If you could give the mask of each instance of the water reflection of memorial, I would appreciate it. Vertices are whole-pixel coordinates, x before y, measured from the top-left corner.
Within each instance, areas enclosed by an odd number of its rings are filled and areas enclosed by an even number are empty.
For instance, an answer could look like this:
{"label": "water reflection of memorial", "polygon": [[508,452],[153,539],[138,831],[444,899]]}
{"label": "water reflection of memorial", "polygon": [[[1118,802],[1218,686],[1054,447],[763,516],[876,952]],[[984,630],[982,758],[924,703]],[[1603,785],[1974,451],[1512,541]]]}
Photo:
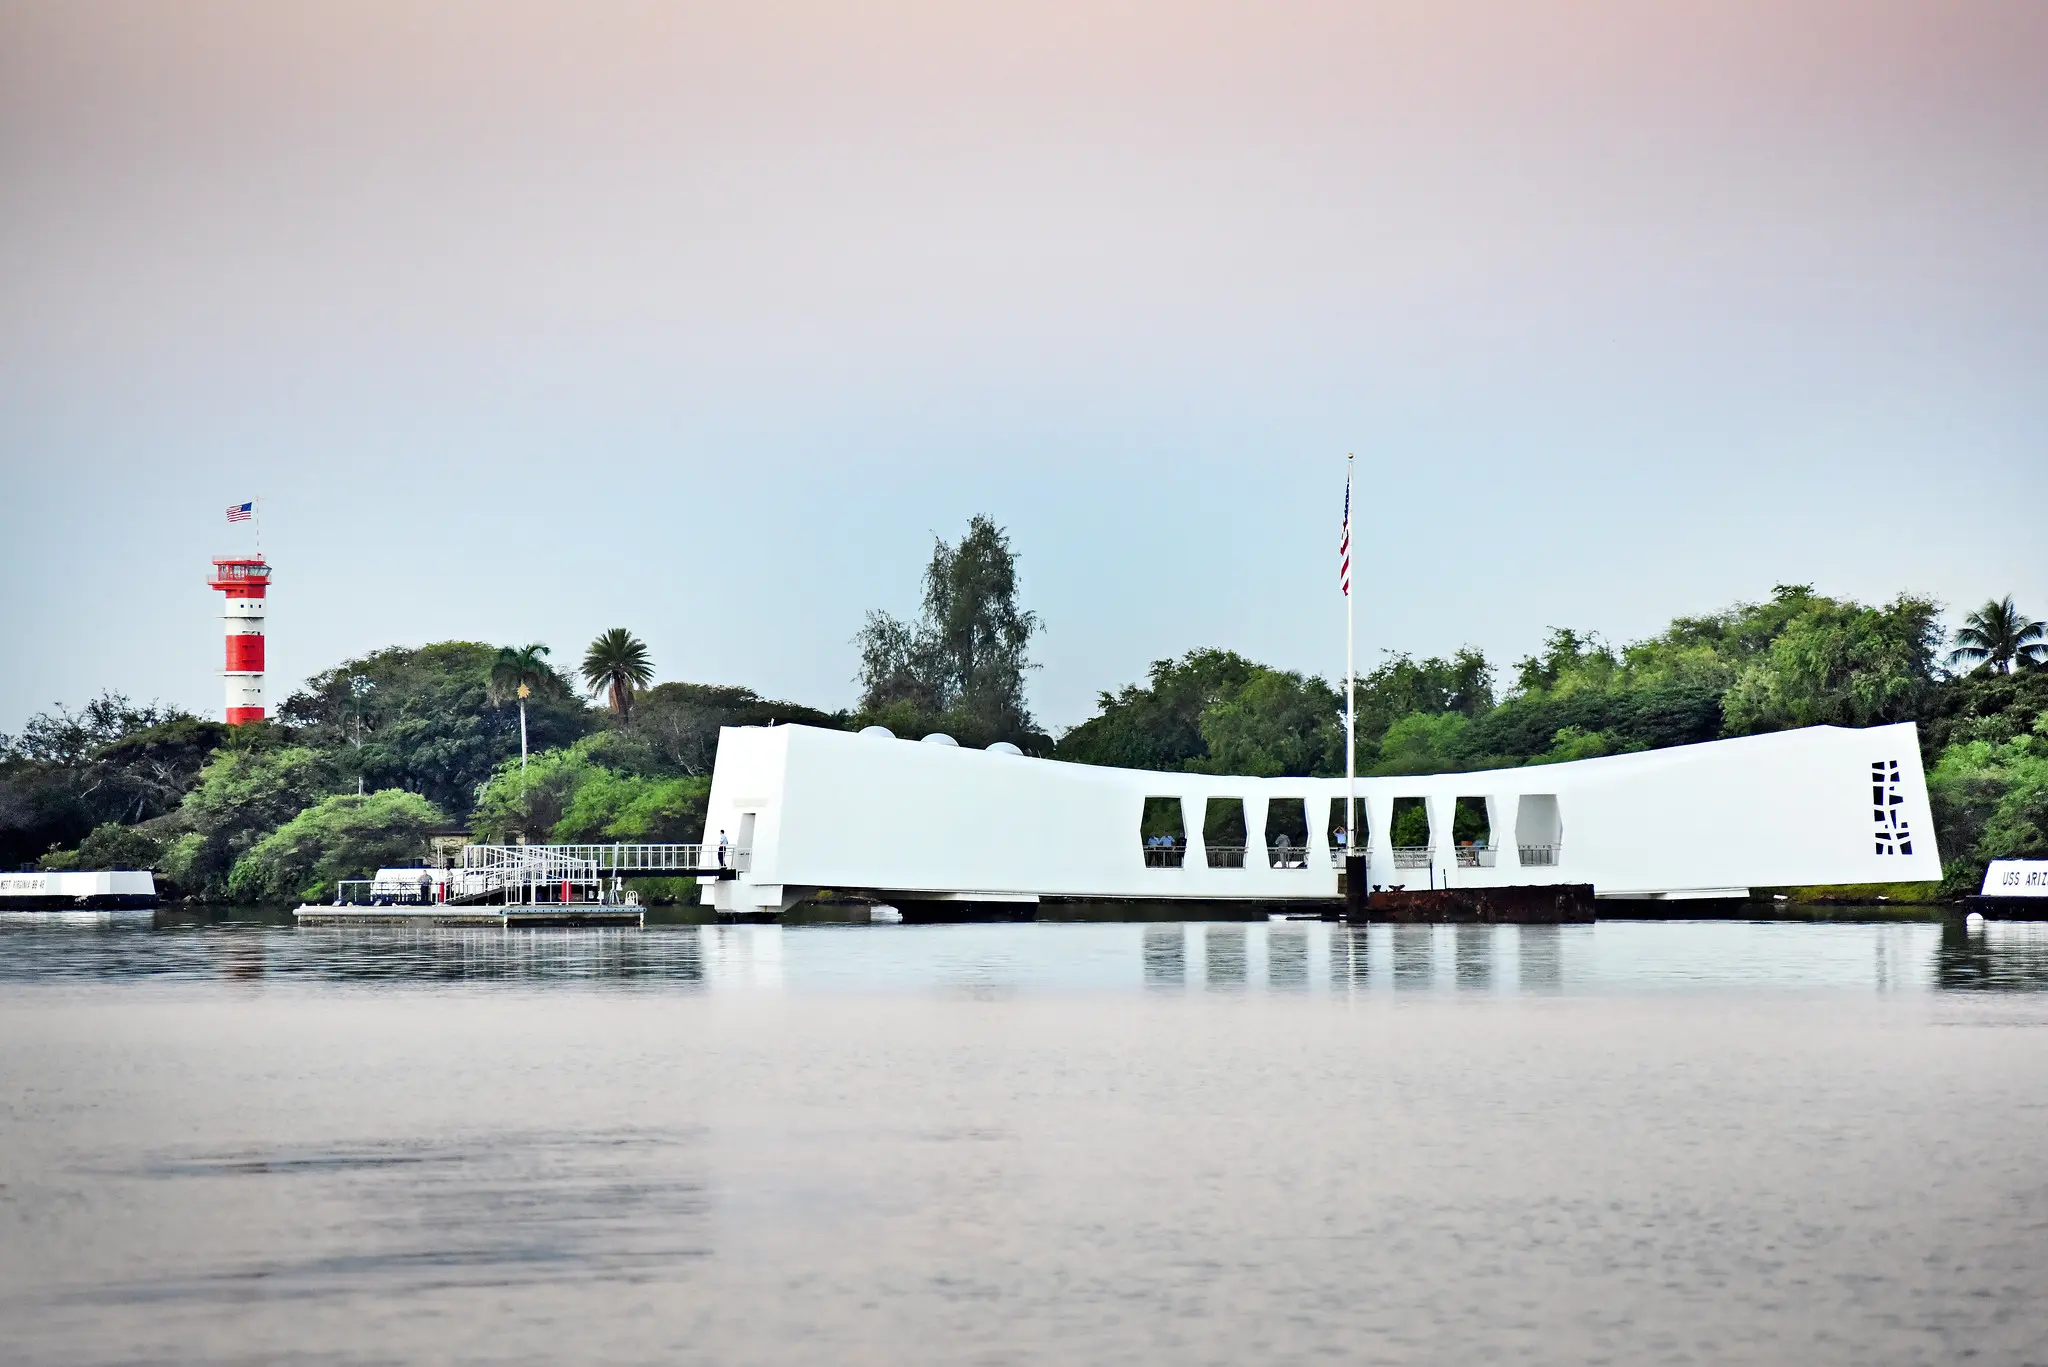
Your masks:
{"label": "water reflection of memorial", "polygon": [[1184,987],[1187,979],[1186,931],[1179,923],[1148,926],[1144,934],[1142,951],[1144,981],[1148,987],[1167,989]]}
{"label": "water reflection of memorial", "polygon": [[1243,925],[1215,925],[1207,927],[1205,938],[1205,984],[1211,991],[1228,991],[1241,990],[1246,986],[1248,972],[1247,931]]}
{"label": "water reflection of memorial", "polygon": [[2048,992],[2048,923],[1980,922],[1973,925],[1960,918],[1945,921],[1935,959],[1934,980],[1937,987],[1950,991]]}
{"label": "water reflection of memorial", "polygon": [[1271,990],[1290,992],[1307,990],[1309,978],[1309,931],[1305,926],[1277,925],[1268,932],[1268,985]]}

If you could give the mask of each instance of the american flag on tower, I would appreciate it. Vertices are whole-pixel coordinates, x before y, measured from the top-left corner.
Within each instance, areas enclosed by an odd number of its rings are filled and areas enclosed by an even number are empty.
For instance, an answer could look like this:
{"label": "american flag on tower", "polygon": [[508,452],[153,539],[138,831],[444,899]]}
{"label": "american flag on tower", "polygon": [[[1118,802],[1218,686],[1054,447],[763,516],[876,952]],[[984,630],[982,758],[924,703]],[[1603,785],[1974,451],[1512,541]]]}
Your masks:
{"label": "american flag on tower", "polygon": [[[227,521],[231,523],[251,520],[253,511],[253,501],[229,506],[226,511]],[[1348,507],[1348,490],[1347,492],[1347,509]]]}
{"label": "american flag on tower", "polygon": [[1340,582],[1342,593],[1348,598],[1351,586],[1350,521],[1351,481],[1347,470],[1340,549]]}

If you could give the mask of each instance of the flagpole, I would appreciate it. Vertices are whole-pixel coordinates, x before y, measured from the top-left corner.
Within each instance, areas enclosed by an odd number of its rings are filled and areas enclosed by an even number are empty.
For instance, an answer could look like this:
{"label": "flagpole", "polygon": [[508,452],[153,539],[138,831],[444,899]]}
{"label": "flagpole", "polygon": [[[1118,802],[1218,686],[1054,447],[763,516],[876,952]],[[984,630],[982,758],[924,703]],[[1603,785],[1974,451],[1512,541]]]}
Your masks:
{"label": "flagpole", "polygon": [[[1356,805],[1355,740],[1355,602],[1347,573],[1345,586],[1346,626],[1346,808],[1347,854],[1356,852],[1358,829]],[[1346,492],[1346,532],[1348,540],[1354,460],[1352,453],[1347,453]]]}

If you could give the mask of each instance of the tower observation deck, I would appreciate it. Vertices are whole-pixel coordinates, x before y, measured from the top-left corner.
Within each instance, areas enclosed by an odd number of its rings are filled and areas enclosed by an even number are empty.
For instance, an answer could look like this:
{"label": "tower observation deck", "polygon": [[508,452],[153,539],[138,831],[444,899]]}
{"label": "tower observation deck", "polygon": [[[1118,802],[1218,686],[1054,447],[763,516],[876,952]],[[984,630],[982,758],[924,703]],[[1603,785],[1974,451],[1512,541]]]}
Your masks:
{"label": "tower observation deck", "polygon": [[231,726],[264,720],[264,695],[266,595],[271,569],[260,556],[215,558],[208,586],[223,593],[225,706],[224,719]]}

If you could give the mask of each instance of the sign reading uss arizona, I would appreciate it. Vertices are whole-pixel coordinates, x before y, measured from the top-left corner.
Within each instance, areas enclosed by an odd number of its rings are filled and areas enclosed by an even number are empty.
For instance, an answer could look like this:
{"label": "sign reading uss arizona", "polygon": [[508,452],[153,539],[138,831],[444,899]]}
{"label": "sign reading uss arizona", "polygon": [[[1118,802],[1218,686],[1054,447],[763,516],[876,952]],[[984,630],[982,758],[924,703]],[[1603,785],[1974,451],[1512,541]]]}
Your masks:
{"label": "sign reading uss arizona", "polygon": [[2048,899],[2048,860],[1996,860],[1989,863],[1979,896],[1995,898],[2031,898]]}

